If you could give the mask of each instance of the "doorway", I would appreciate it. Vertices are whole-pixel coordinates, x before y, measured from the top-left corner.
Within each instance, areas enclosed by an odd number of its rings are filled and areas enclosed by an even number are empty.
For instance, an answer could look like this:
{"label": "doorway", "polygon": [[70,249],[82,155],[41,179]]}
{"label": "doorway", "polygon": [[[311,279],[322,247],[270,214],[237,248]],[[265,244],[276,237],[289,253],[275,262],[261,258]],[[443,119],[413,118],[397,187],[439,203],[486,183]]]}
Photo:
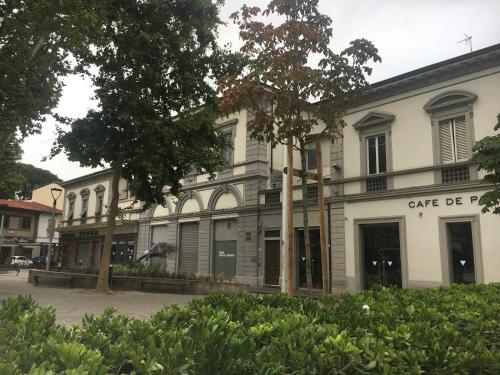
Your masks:
{"label": "doorway", "polygon": [[[309,229],[310,239],[311,265],[312,288],[317,289],[322,289],[322,276],[321,257],[320,234],[319,229]],[[305,242],[304,237],[304,230],[302,229],[297,230],[298,252],[298,286],[301,288],[307,288],[306,269]]]}
{"label": "doorway", "polygon": [[475,272],[474,249],[473,242],[472,227],[471,222],[451,222],[446,224],[446,230],[448,245],[450,271],[451,283],[476,283]]}
{"label": "doorway", "polygon": [[280,240],[265,240],[265,268],[264,283],[268,285],[279,285],[280,271]]}
{"label": "doorway", "polygon": [[368,289],[377,284],[385,286],[395,286],[401,288],[402,284],[401,250],[400,237],[400,230],[398,222],[392,223],[360,224],[360,232],[362,275],[363,287]]}

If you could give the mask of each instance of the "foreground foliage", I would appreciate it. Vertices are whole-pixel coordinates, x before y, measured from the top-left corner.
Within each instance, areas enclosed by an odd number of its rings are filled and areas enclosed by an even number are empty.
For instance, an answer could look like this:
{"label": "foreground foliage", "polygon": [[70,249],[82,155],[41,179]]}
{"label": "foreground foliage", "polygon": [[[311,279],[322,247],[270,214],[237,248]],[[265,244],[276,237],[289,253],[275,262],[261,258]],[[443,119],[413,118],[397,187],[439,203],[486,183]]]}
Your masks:
{"label": "foreground foliage", "polygon": [[215,295],[194,301],[185,308],[170,306],[157,313],[147,322],[124,316],[113,316],[113,309],[109,309],[100,317],[85,316],[81,325],[69,329],[56,325],[53,308],[36,306],[30,297],[22,296],[4,301],[0,314],[0,374],[45,374],[49,373],[82,374],[130,373],[143,374],[362,374],[378,373],[383,374],[498,374],[500,370],[500,285],[471,285],[427,290],[394,290],[386,288],[346,295],[337,300],[331,297],[321,303],[308,299],[291,299],[281,294],[260,298],[245,294],[231,298]]}

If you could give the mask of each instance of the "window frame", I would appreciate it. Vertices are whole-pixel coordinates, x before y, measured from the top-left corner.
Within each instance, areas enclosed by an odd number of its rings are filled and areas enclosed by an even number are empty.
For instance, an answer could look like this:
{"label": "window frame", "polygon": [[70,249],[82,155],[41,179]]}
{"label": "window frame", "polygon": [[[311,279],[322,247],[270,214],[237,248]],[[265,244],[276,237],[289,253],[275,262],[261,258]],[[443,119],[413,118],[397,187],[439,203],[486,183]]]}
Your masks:
{"label": "window frame", "polygon": [[[30,230],[32,229],[32,225],[33,219],[31,216],[20,216],[19,225],[19,229],[22,230]],[[29,226],[25,227],[25,222],[29,222]]]}
{"label": "window frame", "polygon": [[217,126],[224,134],[228,135],[232,143],[232,147],[228,148],[226,151],[230,157],[227,157],[228,162],[228,166],[217,175],[224,177],[230,175],[232,175],[235,164],[235,149],[236,127],[239,119],[234,119],[225,122]]}
{"label": "window frame", "polygon": [[[367,193],[367,182],[370,177],[385,176],[386,180],[386,190],[381,191],[386,191],[393,188],[393,177],[389,175],[393,170],[392,149],[392,124],[395,118],[395,115],[371,112],[352,126],[359,132],[360,158],[360,176],[364,178],[360,181],[361,187],[360,191],[363,193]],[[367,139],[380,135],[385,135],[386,153],[386,171],[382,173],[370,175],[368,172],[368,157],[367,152],[368,148],[367,143]],[[371,192],[376,194],[376,191]]]}
{"label": "window frame", "polygon": [[[316,149],[314,148],[306,148],[306,167],[308,171],[310,171],[317,170],[318,162],[317,158]],[[314,167],[311,167],[310,164],[311,159],[310,154],[314,155]]]}
{"label": "window frame", "polygon": [[[386,137],[385,133],[375,135],[371,136],[365,138],[366,146],[366,158],[367,156],[366,164],[366,168],[367,166],[366,172],[368,176],[375,176],[381,174],[387,173],[387,144]],[[376,172],[372,173],[369,172],[370,167],[370,163],[369,142],[371,139],[375,139],[375,162]],[[380,172],[379,142],[379,138],[384,137],[384,146],[386,147],[385,156],[385,171]]]}
{"label": "window frame", "polygon": [[[452,163],[442,163],[442,157],[440,131],[440,122],[464,116],[467,134],[468,150],[469,160],[472,155],[472,149],[475,143],[473,105],[478,95],[464,91],[455,90],[441,93],[429,100],[423,109],[429,114],[432,131],[433,155],[433,162],[435,166],[447,167],[466,164],[468,161],[459,161]],[[434,173],[434,180],[435,184],[443,184],[442,173],[442,168],[437,168]],[[478,175],[476,166],[469,166],[469,181],[478,180]]]}

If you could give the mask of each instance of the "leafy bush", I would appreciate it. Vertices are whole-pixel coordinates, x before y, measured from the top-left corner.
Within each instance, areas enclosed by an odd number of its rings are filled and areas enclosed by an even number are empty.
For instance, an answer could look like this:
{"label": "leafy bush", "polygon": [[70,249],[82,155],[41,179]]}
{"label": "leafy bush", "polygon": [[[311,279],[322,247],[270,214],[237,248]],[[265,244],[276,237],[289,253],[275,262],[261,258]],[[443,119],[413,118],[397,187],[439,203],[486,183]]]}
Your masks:
{"label": "leafy bush", "polygon": [[[141,263],[134,263],[130,264],[113,264],[113,276],[120,276],[142,277],[157,278],[181,279],[211,281],[223,281],[216,277],[199,273],[191,274],[176,272],[171,272],[163,270],[158,265],[149,265]],[[98,274],[98,269],[94,267],[88,267],[76,266],[63,271],[66,272],[92,274]]]}
{"label": "leafy bush", "polygon": [[68,329],[55,324],[54,309],[37,307],[29,297],[22,296],[4,301],[0,313],[0,374],[84,373],[92,374],[299,374],[500,374],[500,284],[485,285],[457,285],[447,288],[420,290],[380,288],[326,299],[320,302],[309,299],[291,299],[282,294],[260,297],[244,294],[233,297],[214,295],[192,301],[186,308],[167,306],[147,322],[124,316],[114,316],[114,309],[107,309],[101,317],[85,316],[81,324]]}

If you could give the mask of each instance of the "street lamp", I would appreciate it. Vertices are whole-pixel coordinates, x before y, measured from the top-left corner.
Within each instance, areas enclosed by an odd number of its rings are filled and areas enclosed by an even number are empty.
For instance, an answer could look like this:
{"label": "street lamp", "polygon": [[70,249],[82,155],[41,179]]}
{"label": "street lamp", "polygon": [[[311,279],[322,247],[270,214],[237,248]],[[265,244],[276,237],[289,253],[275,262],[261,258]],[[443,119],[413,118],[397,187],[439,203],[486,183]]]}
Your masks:
{"label": "street lamp", "polygon": [[55,216],[57,199],[59,198],[62,193],[62,189],[58,188],[51,188],[51,194],[53,199],[52,212],[51,220],[49,226],[49,245],[46,260],[46,270],[48,271],[50,266],[50,262],[52,253],[52,245],[55,228]]}

